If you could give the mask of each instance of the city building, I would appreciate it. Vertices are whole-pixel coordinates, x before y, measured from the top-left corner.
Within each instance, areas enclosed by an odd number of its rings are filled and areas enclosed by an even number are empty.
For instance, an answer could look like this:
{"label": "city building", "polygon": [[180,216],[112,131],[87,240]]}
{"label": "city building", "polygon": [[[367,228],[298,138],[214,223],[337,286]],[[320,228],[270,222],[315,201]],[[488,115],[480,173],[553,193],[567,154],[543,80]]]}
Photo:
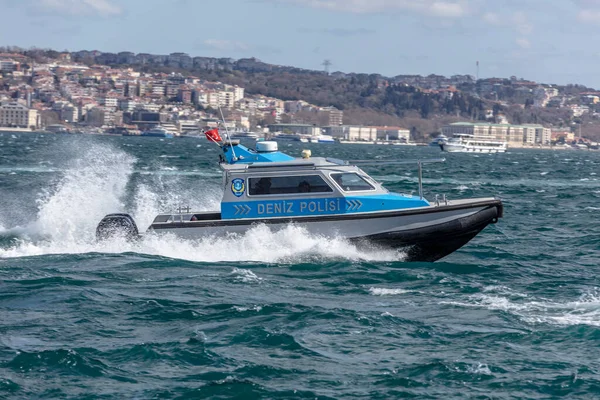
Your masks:
{"label": "city building", "polygon": [[24,105],[16,102],[12,102],[0,106],[0,126],[7,127],[32,128],[33,130],[39,126],[38,112],[34,109],[30,109]]}
{"label": "city building", "polygon": [[274,133],[278,132],[289,133],[294,133],[302,135],[319,136],[321,133],[321,128],[314,125],[304,124],[272,124],[268,126],[269,132]]}
{"label": "city building", "polygon": [[179,132],[183,134],[191,132],[198,131],[200,128],[200,122],[197,120],[180,120],[177,125],[177,128]]}
{"label": "city building", "polygon": [[335,126],[327,126],[322,129],[325,134],[341,140],[352,141],[376,141],[377,137],[378,127],[361,126],[341,125]]}
{"label": "city building", "polygon": [[190,104],[192,101],[192,91],[188,89],[180,88],[177,95],[177,100],[185,104]]}
{"label": "city building", "polygon": [[8,59],[10,60],[0,60],[0,72],[10,72],[19,71],[20,69],[20,63],[16,61],[12,60]]}
{"label": "city building", "polygon": [[319,110],[319,114],[322,114],[326,119],[325,125],[330,126],[343,125],[343,111],[339,110],[334,107],[327,107]]}
{"label": "city building", "polygon": [[410,142],[410,130],[404,128],[398,127],[385,126],[383,127],[376,127],[377,131],[377,140],[398,140],[406,143]]}
{"label": "city building", "polygon": [[79,121],[79,108],[74,106],[70,104],[66,106],[61,110],[61,120],[68,123],[75,123]]}
{"label": "city building", "polygon": [[131,99],[120,99],[118,103],[119,104],[119,108],[121,111],[128,112],[135,110],[138,105],[139,104],[135,101]]}
{"label": "city building", "polygon": [[235,93],[234,91],[222,91],[218,93],[218,105],[221,107],[230,109],[234,107],[235,105],[236,98]]}
{"label": "city building", "polygon": [[100,99],[100,104],[107,108],[116,109],[118,106],[118,99],[116,96],[112,96],[106,95],[108,96],[102,97]]}

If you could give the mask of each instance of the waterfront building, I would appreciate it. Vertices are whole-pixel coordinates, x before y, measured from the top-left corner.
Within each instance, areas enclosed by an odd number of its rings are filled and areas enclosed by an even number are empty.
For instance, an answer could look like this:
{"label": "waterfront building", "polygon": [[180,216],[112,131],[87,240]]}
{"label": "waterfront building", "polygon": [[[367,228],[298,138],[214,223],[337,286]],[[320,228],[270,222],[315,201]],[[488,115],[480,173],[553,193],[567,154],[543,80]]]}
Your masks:
{"label": "waterfront building", "polygon": [[382,127],[375,127],[377,130],[377,140],[398,140],[402,142],[409,143],[410,141],[410,130],[403,128],[399,127],[387,126]]}
{"label": "waterfront building", "polygon": [[324,133],[333,137],[340,140],[353,141],[376,141],[377,137],[378,127],[363,126],[343,125],[339,125],[337,126],[327,126],[322,129]]}
{"label": "waterfront building", "polygon": [[198,120],[179,120],[177,124],[177,129],[180,133],[184,134],[186,133],[198,131],[200,128],[200,121]]}
{"label": "waterfront building", "polygon": [[299,135],[319,136],[321,133],[321,128],[317,126],[313,125],[305,124],[285,124],[274,124],[268,125],[269,132],[273,133],[277,132],[292,133],[301,134]]}
{"label": "waterfront building", "polygon": [[38,114],[37,110],[29,108],[22,104],[13,102],[0,106],[0,126],[7,127],[32,128],[34,129],[39,126],[38,119]]}
{"label": "waterfront building", "polygon": [[100,127],[104,125],[110,120],[109,111],[102,107],[94,107],[89,109],[85,115],[85,121],[87,125],[93,126]]}
{"label": "waterfront building", "polygon": [[66,106],[61,110],[61,120],[66,122],[69,123],[74,123],[78,122],[79,118],[79,108],[70,104]]}

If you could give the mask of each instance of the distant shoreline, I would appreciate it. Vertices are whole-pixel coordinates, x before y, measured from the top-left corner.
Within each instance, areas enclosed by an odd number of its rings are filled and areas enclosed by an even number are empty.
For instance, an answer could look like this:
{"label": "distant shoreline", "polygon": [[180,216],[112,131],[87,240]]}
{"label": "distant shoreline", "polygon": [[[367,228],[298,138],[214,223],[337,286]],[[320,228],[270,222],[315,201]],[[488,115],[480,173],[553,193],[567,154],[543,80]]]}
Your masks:
{"label": "distant shoreline", "polygon": [[[58,133],[42,131],[33,131],[27,128],[20,128],[0,127],[0,132],[15,133],[50,134],[48,135],[58,134],[63,135],[68,134],[77,135],[81,134],[99,136],[121,136],[119,135],[100,133],[86,133],[84,132],[76,134],[68,133]],[[599,150],[589,148],[587,149],[579,149],[571,147],[552,145],[526,145],[518,146],[511,144],[508,148],[509,151],[514,149],[537,150],[566,150],[599,151]],[[409,143],[392,143],[363,141],[348,141],[344,140],[339,142],[339,144],[349,144],[354,145],[358,144],[371,145],[385,145],[407,147],[415,147],[413,146],[423,147],[430,146],[426,143],[417,143],[413,142]]]}

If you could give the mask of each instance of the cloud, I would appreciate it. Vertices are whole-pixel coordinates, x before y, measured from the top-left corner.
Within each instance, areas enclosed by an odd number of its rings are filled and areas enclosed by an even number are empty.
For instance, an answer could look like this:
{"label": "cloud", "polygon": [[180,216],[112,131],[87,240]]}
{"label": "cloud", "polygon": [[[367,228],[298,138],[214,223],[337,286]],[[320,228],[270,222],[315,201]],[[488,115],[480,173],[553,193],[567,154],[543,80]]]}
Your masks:
{"label": "cloud", "polygon": [[580,22],[592,24],[600,24],[600,0],[573,0],[576,6],[580,10],[577,14],[577,18]]}
{"label": "cloud", "polygon": [[122,9],[118,6],[112,3],[112,0],[28,0],[29,7],[37,11],[46,11],[54,13],[77,15],[98,15],[107,16],[122,14]]}
{"label": "cloud", "polygon": [[582,9],[578,14],[578,18],[580,22],[596,24],[600,23],[600,9]]}
{"label": "cloud", "polygon": [[376,31],[372,29],[362,28],[329,28],[319,29],[305,28],[301,28],[297,32],[304,33],[317,33],[324,34],[341,37],[343,37],[369,35],[376,33]]}
{"label": "cloud", "polygon": [[529,40],[526,38],[522,38],[522,37],[516,39],[516,44],[523,49],[527,49],[531,48],[531,44]]}
{"label": "cloud", "polygon": [[458,18],[468,14],[469,10],[468,0],[273,0],[282,3],[290,3],[334,11],[355,13],[360,14],[389,12],[394,11],[410,11],[437,17],[452,18]]}
{"label": "cloud", "polygon": [[522,11],[518,11],[513,14],[512,20],[515,27],[516,31],[522,35],[528,35],[532,33],[534,28],[529,17]]}
{"label": "cloud", "polygon": [[499,26],[503,24],[503,22],[501,18],[498,14],[491,12],[485,12],[482,17],[485,22],[490,24],[493,25]]}

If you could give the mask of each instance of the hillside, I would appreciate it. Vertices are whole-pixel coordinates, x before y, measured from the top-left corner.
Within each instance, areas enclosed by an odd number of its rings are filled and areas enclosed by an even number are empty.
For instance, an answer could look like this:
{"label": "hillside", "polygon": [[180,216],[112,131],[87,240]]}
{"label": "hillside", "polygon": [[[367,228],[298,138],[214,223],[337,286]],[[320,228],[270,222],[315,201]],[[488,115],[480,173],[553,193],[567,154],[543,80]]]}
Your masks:
{"label": "hillside", "polygon": [[[568,129],[581,126],[585,136],[592,138],[600,138],[600,101],[585,105],[588,112],[575,116],[571,106],[579,106],[583,94],[596,92],[592,89],[577,85],[556,86],[527,81],[513,77],[509,79],[484,79],[476,81],[472,76],[454,76],[449,78],[435,75],[424,76],[404,75],[385,77],[377,74],[331,73],[269,64],[253,58],[236,60],[227,58],[191,57],[184,53],[175,53],[168,55],[135,54],[130,52],[114,53],[104,53],[96,51],[81,51],[67,53],[73,61],[89,64],[100,64],[118,67],[129,67],[145,72],[175,72],[244,87],[248,94],[259,94],[284,100],[303,100],[318,106],[333,106],[344,111],[344,124],[400,125],[412,130],[416,137],[425,137],[436,133],[443,124],[459,120],[493,121],[501,114],[511,123],[520,124],[535,123]],[[55,51],[35,49],[25,50],[17,50],[33,60],[58,59],[62,54]],[[561,95],[534,107],[539,98],[539,90],[543,91],[549,88]]]}

